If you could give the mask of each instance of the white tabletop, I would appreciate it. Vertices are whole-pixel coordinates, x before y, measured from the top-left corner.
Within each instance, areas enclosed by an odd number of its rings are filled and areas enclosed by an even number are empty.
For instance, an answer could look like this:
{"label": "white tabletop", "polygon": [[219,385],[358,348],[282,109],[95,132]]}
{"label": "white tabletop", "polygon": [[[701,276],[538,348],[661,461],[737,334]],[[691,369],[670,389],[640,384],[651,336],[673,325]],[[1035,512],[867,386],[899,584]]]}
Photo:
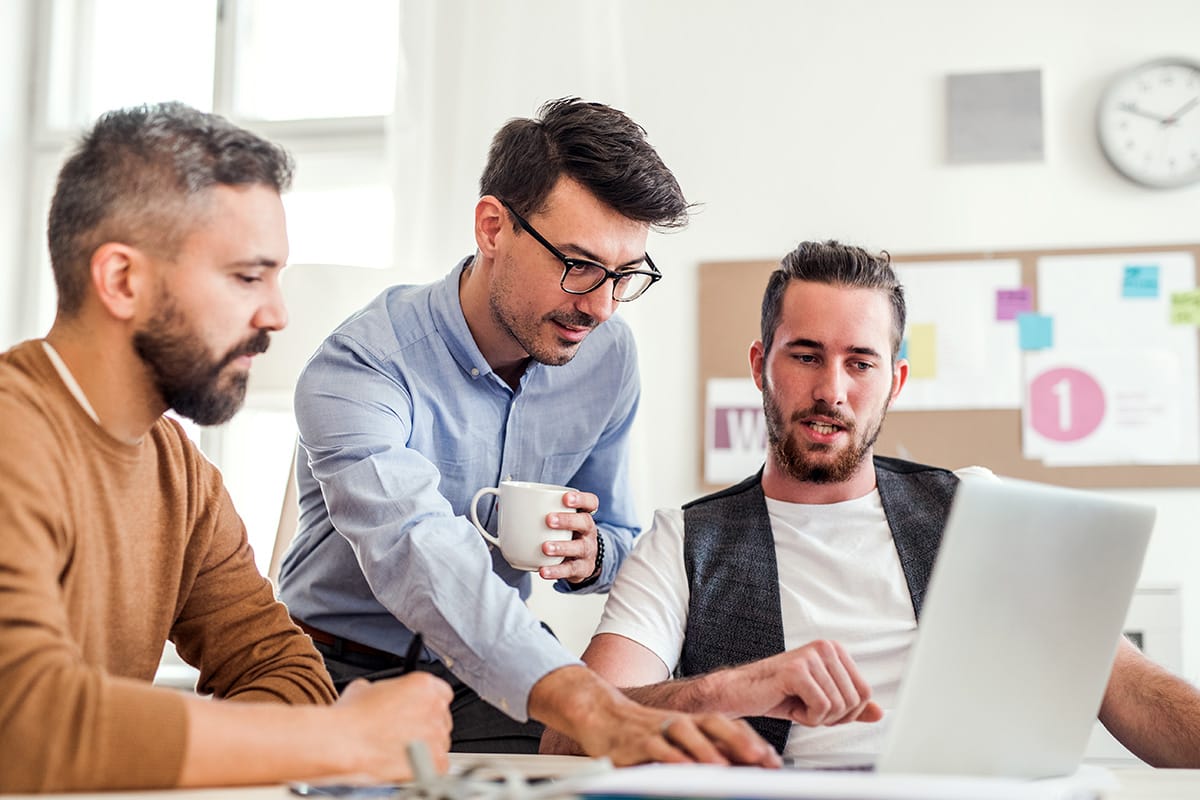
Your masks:
{"label": "white tabletop", "polygon": [[[1111,770],[1120,788],[1103,793],[1104,800],[1193,800],[1200,797],[1200,770],[1158,770],[1145,767],[1119,767]],[[298,800],[286,785],[217,789],[171,790],[144,792],[79,793],[60,795],[5,795],[4,800],[14,798],[76,800],[236,800]],[[589,759],[559,756],[479,756],[464,754],[451,754],[452,767],[457,768],[482,762],[495,765],[497,769],[514,768],[531,777],[550,777],[567,775],[592,763]]]}

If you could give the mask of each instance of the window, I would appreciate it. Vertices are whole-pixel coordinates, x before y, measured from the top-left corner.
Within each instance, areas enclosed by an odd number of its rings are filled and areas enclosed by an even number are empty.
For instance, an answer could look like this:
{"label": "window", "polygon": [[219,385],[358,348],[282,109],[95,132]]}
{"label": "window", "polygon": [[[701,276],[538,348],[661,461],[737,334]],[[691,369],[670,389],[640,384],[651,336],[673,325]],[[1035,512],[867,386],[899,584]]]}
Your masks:
{"label": "window", "polygon": [[[325,0],[80,0],[52,0],[41,5],[47,47],[43,49],[44,97],[41,116],[45,127],[56,131],[86,123],[110,108],[168,99],[179,100],[205,110],[214,110],[251,127],[254,120],[287,123],[299,121],[374,120],[378,126],[393,108],[398,46],[399,5],[392,0],[342,0],[333,7]],[[313,129],[337,130],[319,123]]]}
{"label": "window", "polygon": [[323,119],[385,116],[392,111],[397,61],[398,3],[393,0],[340,0],[336,5],[324,0],[258,0],[240,3],[236,28],[236,80],[231,82],[231,110],[241,118],[265,120]]}
{"label": "window", "polygon": [[[23,282],[28,294],[16,308],[33,309],[21,320],[22,336],[42,335],[53,322],[55,293],[44,242],[44,225],[57,169],[79,133],[106,109],[174,99],[220,114],[287,147],[297,161],[295,186],[284,198],[288,214],[293,271],[312,264],[383,268],[391,265],[393,205],[387,158],[386,123],[394,105],[399,43],[399,4],[390,0],[170,0],[52,0],[37,4],[37,58],[29,197],[33,198],[26,245],[39,274]],[[187,428],[223,472],[230,494],[244,519],[262,571],[266,571],[281,506],[295,429],[289,388],[252,380],[246,408],[227,425],[213,429]]]}

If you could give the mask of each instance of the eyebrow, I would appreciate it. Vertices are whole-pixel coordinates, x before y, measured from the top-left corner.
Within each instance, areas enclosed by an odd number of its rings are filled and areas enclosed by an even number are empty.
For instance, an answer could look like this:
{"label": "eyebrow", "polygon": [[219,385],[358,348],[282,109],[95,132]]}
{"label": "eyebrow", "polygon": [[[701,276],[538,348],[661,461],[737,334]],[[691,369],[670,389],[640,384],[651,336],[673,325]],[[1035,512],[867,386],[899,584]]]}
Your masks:
{"label": "eyebrow", "polygon": [[[803,338],[796,338],[785,343],[784,347],[791,348],[799,347],[823,351],[826,349],[823,343],[815,340]],[[873,348],[867,347],[851,347],[846,349],[846,353],[877,358],[882,358],[881,354]]]}
{"label": "eyebrow", "polygon": [[227,268],[257,268],[259,267],[272,269],[281,267],[281,263],[274,259],[266,257],[256,257],[254,258],[236,260],[227,264]]}
{"label": "eyebrow", "polygon": [[[606,266],[604,261],[598,256],[581,246],[572,243],[562,246],[558,246],[560,250],[569,256],[572,252],[577,253],[582,256],[585,260],[589,260],[602,266]],[[616,266],[614,271],[618,271],[622,269],[645,263],[646,259],[645,253],[642,256],[622,264]]]}

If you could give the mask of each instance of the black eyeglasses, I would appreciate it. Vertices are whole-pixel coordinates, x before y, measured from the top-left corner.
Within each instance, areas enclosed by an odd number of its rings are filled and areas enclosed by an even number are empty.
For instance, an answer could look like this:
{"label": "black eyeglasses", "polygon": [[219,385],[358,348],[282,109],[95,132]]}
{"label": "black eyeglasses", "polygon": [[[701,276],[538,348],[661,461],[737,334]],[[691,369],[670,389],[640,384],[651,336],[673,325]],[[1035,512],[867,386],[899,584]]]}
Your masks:
{"label": "black eyeglasses", "polygon": [[541,245],[565,266],[560,285],[564,292],[577,295],[587,294],[595,290],[608,280],[613,282],[613,300],[620,302],[627,302],[638,298],[662,276],[647,252],[644,256],[646,268],[615,271],[593,261],[566,256],[541,235],[506,201],[499,200],[513,219]]}

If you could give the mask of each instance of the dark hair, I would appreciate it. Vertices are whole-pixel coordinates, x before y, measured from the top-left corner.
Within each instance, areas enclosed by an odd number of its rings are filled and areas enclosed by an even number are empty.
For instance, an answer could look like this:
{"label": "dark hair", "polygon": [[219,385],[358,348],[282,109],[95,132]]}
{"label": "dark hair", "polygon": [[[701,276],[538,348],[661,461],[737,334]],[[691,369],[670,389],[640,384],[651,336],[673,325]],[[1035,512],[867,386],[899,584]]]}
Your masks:
{"label": "dark hair", "polygon": [[893,322],[891,341],[893,363],[898,355],[906,320],[906,308],[903,289],[891,265],[890,255],[885,251],[875,255],[862,248],[830,240],[825,242],[803,242],[783,258],[779,266],[771,275],[762,301],[761,334],[765,353],[769,353],[779,322],[783,297],[787,287],[791,281],[805,281],[840,286],[883,290],[887,294],[892,304]]}
{"label": "dark hair", "polygon": [[525,216],[542,210],[547,197],[562,175],[575,180],[624,217],[662,228],[677,228],[686,225],[689,207],[675,178],[646,140],[644,129],[618,109],[572,97],[549,101],[540,108],[536,119],[512,119],[495,134],[480,182],[480,193],[503,199]]}
{"label": "dark hair", "polygon": [[282,192],[290,187],[294,162],[285,150],[217,116],[173,102],[115,110],[104,114],[84,136],[59,173],[48,221],[48,244],[57,288],[59,313],[77,313],[87,293],[90,258],[98,246],[113,241],[156,249],[169,257],[175,253],[207,200],[207,191],[217,185],[261,184]]}

